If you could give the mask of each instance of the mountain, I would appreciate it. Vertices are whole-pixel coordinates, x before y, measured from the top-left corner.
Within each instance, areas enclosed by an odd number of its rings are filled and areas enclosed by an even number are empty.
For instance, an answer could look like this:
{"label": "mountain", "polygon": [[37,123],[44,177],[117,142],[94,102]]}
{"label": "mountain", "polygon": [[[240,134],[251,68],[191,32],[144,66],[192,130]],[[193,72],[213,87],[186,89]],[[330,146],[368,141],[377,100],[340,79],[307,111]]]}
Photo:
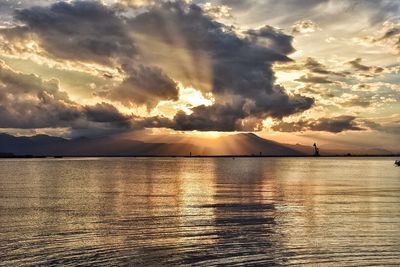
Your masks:
{"label": "mountain", "polygon": [[16,155],[32,155],[41,156],[45,155],[52,156],[58,155],[81,156],[97,156],[102,155],[106,156],[149,155],[189,155],[190,152],[193,155],[260,155],[258,154],[275,156],[282,155],[303,155],[305,154],[285,145],[276,142],[261,138],[254,134],[249,133],[247,134],[239,134],[220,137],[206,142],[198,143],[160,143],[146,142],[113,137],[95,138],[87,138],[83,137],[71,140],[63,138],[44,135],[38,135],[30,137],[17,137],[6,134],[0,134],[0,153],[12,153]]}
{"label": "mountain", "polygon": [[[6,134],[0,134],[0,157],[7,157],[11,153],[18,155],[53,156],[61,155],[68,156],[123,156],[136,155],[141,156],[158,155],[162,156],[171,155],[181,156],[190,154],[195,155],[254,155],[275,156],[291,156],[312,155],[314,150],[312,146],[282,144],[277,142],[262,138],[252,133],[242,133],[238,134],[230,135],[215,138],[177,138],[157,138],[145,141],[133,140],[126,137],[118,137],[88,138],[84,137],[73,139],[67,139],[58,137],[43,135],[38,135],[30,137],[18,137]],[[321,155],[345,155],[350,152],[354,155],[370,155],[377,154],[388,155],[393,154],[389,151],[378,149],[372,149],[353,150],[349,151],[325,148],[321,146]],[[158,142],[154,140],[163,140]]]}
{"label": "mountain", "polygon": [[17,137],[6,134],[0,134],[0,153],[12,153],[16,155],[30,155],[41,156],[45,155],[50,156],[60,155],[77,156],[104,156],[151,155],[185,155],[189,153],[188,151],[196,151],[196,147],[192,145],[178,145],[163,143],[147,143],[139,141],[114,138],[109,137],[99,138],[87,138],[83,137],[71,140],[58,137],[54,137],[45,135],[40,135],[29,137]]}
{"label": "mountain", "polygon": [[216,155],[220,154],[239,155],[258,155],[279,156],[284,155],[291,156],[295,156],[306,155],[302,152],[289,147],[286,145],[273,141],[262,138],[252,133],[241,133],[239,134],[231,135],[218,138],[214,141],[213,146],[209,148],[209,154]]}

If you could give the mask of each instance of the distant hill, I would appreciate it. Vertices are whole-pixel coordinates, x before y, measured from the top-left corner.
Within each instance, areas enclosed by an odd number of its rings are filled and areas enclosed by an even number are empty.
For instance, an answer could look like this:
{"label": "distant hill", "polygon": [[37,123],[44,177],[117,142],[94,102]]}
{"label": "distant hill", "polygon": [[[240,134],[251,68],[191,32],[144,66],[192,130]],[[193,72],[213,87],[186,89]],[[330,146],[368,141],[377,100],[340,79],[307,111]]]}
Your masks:
{"label": "distant hill", "polygon": [[[0,134],[0,157],[7,157],[8,153],[19,155],[52,156],[62,155],[65,156],[101,156],[158,155],[162,156],[171,155],[181,156],[190,154],[195,155],[253,155],[274,156],[290,156],[313,155],[313,146],[281,144],[277,142],[262,138],[252,133],[241,133],[239,134],[229,135],[215,138],[196,140],[193,138],[184,139],[182,142],[177,139],[157,138],[152,141],[141,141],[115,137],[91,138],[84,137],[73,139],[67,139],[58,137],[43,135],[38,135],[30,137],[17,137],[7,134]],[[321,146],[321,155],[345,155],[349,153],[356,155],[388,155],[393,154],[389,151],[380,149],[361,149],[349,151],[332,149]],[[155,140],[163,140],[163,142],[153,142]]]}
{"label": "distant hill", "polygon": [[117,156],[134,155],[182,155],[190,153],[186,151],[196,151],[196,147],[192,145],[183,145],[175,146],[174,144],[158,143],[145,143],[140,141],[119,139],[115,138],[86,138],[84,137],[70,140],[62,138],[44,135],[40,135],[29,137],[17,137],[6,134],[0,134],[0,153],[12,153],[16,155],[31,155],[40,156],[44,155],[53,156],[58,155],[81,156],[86,156],[113,155]]}
{"label": "distant hill", "polygon": [[238,155],[258,155],[281,156],[279,155],[296,156],[305,155],[305,153],[289,147],[286,145],[273,141],[262,138],[252,133],[239,133],[241,134],[230,135],[218,138],[213,142],[211,142],[213,146],[209,148],[208,153],[215,155],[221,154]]}
{"label": "distant hill", "polygon": [[0,153],[12,153],[16,155],[35,155],[40,156],[47,155],[51,156],[60,155],[80,156],[113,155],[119,156],[134,155],[189,155],[190,152],[193,155],[256,155],[262,154],[263,155],[304,155],[304,153],[275,142],[261,138],[254,134],[238,134],[221,137],[201,145],[188,143],[151,143],[133,140],[114,138],[110,137],[100,138],[87,138],[83,137],[72,140],[44,135],[38,135],[30,137],[17,137],[6,134],[0,134]]}

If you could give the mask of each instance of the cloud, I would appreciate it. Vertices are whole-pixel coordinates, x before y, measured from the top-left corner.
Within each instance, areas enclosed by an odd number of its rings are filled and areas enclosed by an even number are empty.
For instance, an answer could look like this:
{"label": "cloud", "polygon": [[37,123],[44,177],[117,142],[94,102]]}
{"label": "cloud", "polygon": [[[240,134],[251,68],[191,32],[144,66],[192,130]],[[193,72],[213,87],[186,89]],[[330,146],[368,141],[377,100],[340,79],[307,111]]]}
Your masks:
{"label": "cloud", "polygon": [[99,94],[110,99],[121,103],[127,106],[145,105],[150,109],[154,108],[160,100],[178,100],[178,96],[179,90],[176,82],[169,77],[159,68],[140,65],[139,67],[128,70],[129,76],[120,85],[107,91],[102,92]]}
{"label": "cloud", "polygon": [[230,13],[231,9],[231,8],[225,5],[214,5],[209,2],[208,2],[201,6],[205,13],[206,13],[210,16],[217,19],[228,19],[232,18],[232,14]]}
{"label": "cloud", "polygon": [[[365,44],[369,45],[372,44],[387,48],[394,54],[400,54],[400,23],[396,20],[392,21],[388,20],[380,25],[380,29],[376,35],[372,36],[364,36],[358,40],[361,44]],[[398,4],[398,10],[400,10],[400,1]]]}
{"label": "cloud", "polygon": [[61,92],[58,87],[58,83],[54,80],[46,81],[35,75],[22,74],[14,71],[0,61],[0,128],[34,128],[57,127],[62,127],[80,118],[80,114],[78,108],[68,97],[65,93]]}
{"label": "cloud", "polygon": [[282,121],[272,126],[273,131],[288,132],[311,131],[322,131],[334,133],[339,133],[345,131],[361,131],[366,129],[359,126],[359,124],[355,121],[356,117],[346,115],[330,118],[323,118],[307,120],[300,120],[296,122],[286,122]]}
{"label": "cloud", "polygon": [[357,58],[346,63],[352,67],[352,68],[362,72],[367,73],[368,76],[372,76],[379,73],[383,72],[384,69],[380,67],[374,66],[369,66],[361,64],[362,59],[361,58]]}
{"label": "cloud", "polygon": [[133,42],[128,33],[124,20],[112,9],[96,1],[74,1],[70,3],[61,1],[49,6],[42,7],[38,6],[26,9],[18,10],[16,12],[15,18],[26,25],[15,28],[14,30],[25,31],[35,35],[39,40],[41,46],[50,54],[58,58],[99,63],[104,64],[111,64],[114,60],[122,58],[130,58],[135,56],[137,51]]}
{"label": "cloud", "polygon": [[336,72],[328,70],[328,68],[327,67],[316,60],[310,57],[308,57],[305,62],[304,67],[311,72],[318,74],[329,75],[344,76],[348,74],[349,73],[343,72]]}
{"label": "cloud", "polygon": [[[97,94],[105,99],[121,103],[127,106],[145,105],[148,109],[152,109],[162,100],[177,101],[178,91],[176,80],[191,87],[194,77],[202,77],[203,73],[207,73],[207,78],[196,88],[204,93],[211,93],[216,102],[212,105],[193,108],[190,114],[179,112],[173,120],[172,128],[194,130],[239,130],[244,121],[261,120],[269,116],[280,118],[309,109],[315,103],[312,98],[299,95],[289,95],[283,87],[274,84],[275,79],[272,64],[291,60],[288,56],[294,49],[292,43],[293,37],[269,26],[253,29],[240,33],[234,28],[218,22],[211,17],[199,6],[182,1],[154,3],[136,13],[134,8],[127,9],[123,6],[108,6],[96,1],[74,1],[70,2],[57,2],[53,5],[17,10],[15,18],[24,25],[12,29],[13,33],[21,38],[36,38],[42,48],[48,55],[63,60],[102,64],[119,70],[119,78],[123,77],[122,82]],[[84,112],[86,122],[99,123],[99,117],[93,115],[102,112],[109,117],[110,108],[102,104]],[[176,70],[168,66],[165,62],[180,62],[182,54],[191,59]],[[111,74],[103,76],[111,81],[115,77]],[[187,122],[193,119],[200,124]],[[82,112],[83,107],[78,107],[78,112]],[[75,103],[70,104],[74,106],[80,106]]]}
{"label": "cloud", "polygon": [[287,0],[283,1],[267,0],[260,1],[248,0],[218,0],[217,2],[220,4],[226,5],[232,8],[233,15],[237,17],[240,15],[246,22],[255,24],[266,19],[267,18],[276,20],[281,24],[287,24],[291,25],[295,22],[311,16],[318,11],[319,7],[329,2],[329,0],[309,0],[305,1]]}
{"label": "cloud", "polygon": [[[162,100],[177,100],[178,90],[175,82],[158,67],[148,66],[137,59],[139,55],[134,41],[131,35],[132,30],[127,24],[127,19],[118,12],[119,9],[93,1],[74,1],[70,3],[64,2],[58,2],[49,6],[41,7],[34,7],[17,11],[15,18],[26,25],[7,30],[9,34],[20,35],[33,34],[38,39],[41,47],[52,56],[57,58],[71,61],[92,62],[105,65],[107,67],[116,67],[125,78],[121,84],[104,92],[100,95],[128,106],[146,105],[149,109],[154,107]],[[110,79],[115,78],[110,74],[104,74],[104,77]]]}
{"label": "cloud", "polygon": [[292,45],[293,37],[284,33],[279,30],[268,25],[255,30],[249,30],[245,32],[252,41],[261,45],[265,44],[264,45],[269,48],[281,54],[285,55],[291,53],[295,51],[294,47]]}
{"label": "cloud", "polygon": [[208,54],[210,62],[208,66],[195,66],[198,68],[209,67],[211,72],[211,92],[215,100],[215,104],[211,106],[201,106],[192,109],[192,114],[188,115],[182,112],[178,113],[174,120],[176,124],[175,129],[188,130],[201,130],[232,131],[236,129],[239,121],[247,117],[265,118],[267,116],[282,117],[308,109],[314,104],[313,99],[298,95],[289,96],[282,87],[274,86],[274,74],[271,67],[274,62],[291,60],[286,55],[294,50],[292,44],[292,37],[268,26],[245,32],[245,37],[240,37],[233,29],[213,20],[203,12],[199,6],[193,5],[187,5],[181,2],[167,3],[154,7],[132,19],[130,24],[134,30],[144,38],[155,39],[162,44],[185,50],[192,56]]}
{"label": "cloud", "polygon": [[81,105],[71,100],[65,92],[61,91],[56,80],[44,80],[38,76],[31,74],[25,74],[12,70],[0,60],[0,128],[15,128],[26,129],[49,128],[68,128],[73,131],[78,132],[83,129],[86,133],[95,132],[99,133],[102,131],[125,131],[129,129],[134,129],[132,122],[132,116],[125,115],[120,112],[113,105],[106,103],[98,103],[94,105]]}
{"label": "cloud", "polygon": [[327,78],[328,77],[322,76],[317,76],[310,74],[306,74],[295,80],[296,81],[305,83],[318,84],[328,84],[335,83]]}
{"label": "cloud", "polygon": [[108,122],[123,125],[129,125],[127,124],[130,118],[129,116],[124,115],[119,112],[117,108],[112,105],[108,103],[102,102],[103,103],[98,103],[92,106],[85,106],[84,110],[85,114],[88,119],[89,120],[95,122],[106,123]]}
{"label": "cloud", "polygon": [[314,22],[311,20],[299,20],[301,21],[297,21],[292,27],[292,32],[293,34],[302,33],[311,33],[321,29],[319,27],[315,22]]}
{"label": "cloud", "polygon": [[316,87],[311,85],[307,85],[301,88],[300,87],[300,92],[315,95],[319,95],[328,98],[332,98],[336,96],[335,92],[328,89],[329,88],[323,87]]}
{"label": "cloud", "polygon": [[338,72],[329,70],[329,68],[315,59],[311,57],[308,57],[304,60],[300,60],[296,62],[292,61],[288,62],[284,62],[276,64],[275,69],[278,70],[287,71],[291,71],[296,70],[301,71],[305,70],[308,74],[312,75],[313,74],[325,76],[330,75],[339,76],[343,77],[350,74],[349,72],[343,71]]}
{"label": "cloud", "polygon": [[115,0],[120,4],[125,5],[136,8],[141,8],[150,6],[155,4],[161,0]]}
{"label": "cloud", "polygon": [[[268,117],[282,118],[282,117],[301,112],[311,107],[315,103],[313,99],[297,95],[291,96],[279,93],[276,93],[259,100],[264,105],[257,104],[253,101],[243,99],[230,104],[215,104],[211,106],[199,106],[192,109],[192,114],[188,115],[183,112],[179,112],[174,118],[174,124],[173,129],[178,130],[220,131],[226,131],[244,130],[242,123],[247,120],[255,121],[257,119],[262,119]],[[251,130],[259,130],[259,127],[257,127]],[[250,130],[247,125],[246,130]]]}
{"label": "cloud", "polygon": [[340,104],[344,107],[352,107],[357,106],[366,108],[372,105],[372,102],[368,99],[365,97],[359,96],[357,95],[342,103]]}
{"label": "cloud", "polygon": [[386,133],[398,135],[400,134],[400,121],[389,123],[385,123],[383,124],[371,121],[372,120],[365,120],[364,122],[365,126],[369,127],[370,129]]}

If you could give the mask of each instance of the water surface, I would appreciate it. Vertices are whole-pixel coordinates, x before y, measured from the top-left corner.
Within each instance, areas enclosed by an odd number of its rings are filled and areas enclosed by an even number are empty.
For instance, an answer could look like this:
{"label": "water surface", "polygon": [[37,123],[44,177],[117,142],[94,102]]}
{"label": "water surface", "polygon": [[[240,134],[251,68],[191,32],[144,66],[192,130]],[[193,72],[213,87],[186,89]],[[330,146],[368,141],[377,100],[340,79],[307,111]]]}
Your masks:
{"label": "water surface", "polygon": [[296,265],[329,266],[400,266],[400,169],[393,166],[394,158],[238,158],[234,160],[227,158],[97,158],[67,159],[36,159],[0,160],[0,266],[85,266],[89,265],[98,266],[280,266]]}

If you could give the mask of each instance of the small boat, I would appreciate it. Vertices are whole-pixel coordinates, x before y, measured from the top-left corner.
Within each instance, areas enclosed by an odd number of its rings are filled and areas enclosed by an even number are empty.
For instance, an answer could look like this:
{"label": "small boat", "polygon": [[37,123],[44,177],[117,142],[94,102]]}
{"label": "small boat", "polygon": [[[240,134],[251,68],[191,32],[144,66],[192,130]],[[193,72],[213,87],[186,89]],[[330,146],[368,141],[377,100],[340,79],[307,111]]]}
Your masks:
{"label": "small boat", "polygon": [[395,165],[400,166],[400,160],[396,160],[395,163]]}

